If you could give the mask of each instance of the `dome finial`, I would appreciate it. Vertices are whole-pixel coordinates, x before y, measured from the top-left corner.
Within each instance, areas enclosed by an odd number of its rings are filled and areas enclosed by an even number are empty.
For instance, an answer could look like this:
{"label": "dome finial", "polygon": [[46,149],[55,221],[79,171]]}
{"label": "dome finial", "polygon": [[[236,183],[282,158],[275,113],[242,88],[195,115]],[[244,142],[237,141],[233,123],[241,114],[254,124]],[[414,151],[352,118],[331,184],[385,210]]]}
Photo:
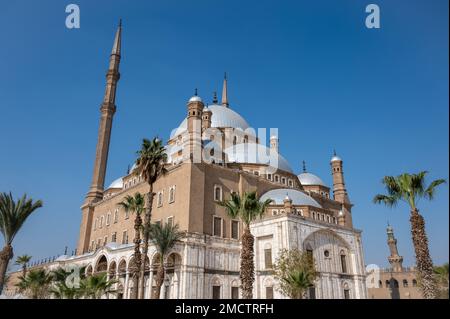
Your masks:
{"label": "dome finial", "polygon": [[333,151],[333,156],[337,156],[337,153],[335,148]]}
{"label": "dome finial", "polygon": [[218,102],[217,93],[215,90],[213,97],[213,104],[217,104]]}
{"label": "dome finial", "polygon": [[198,96],[198,90],[199,89],[195,88],[194,96]]}
{"label": "dome finial", "polygon": [[303,172],[306,173],[307,171],[306,167],[306,163],[307,162],[303,161]]}

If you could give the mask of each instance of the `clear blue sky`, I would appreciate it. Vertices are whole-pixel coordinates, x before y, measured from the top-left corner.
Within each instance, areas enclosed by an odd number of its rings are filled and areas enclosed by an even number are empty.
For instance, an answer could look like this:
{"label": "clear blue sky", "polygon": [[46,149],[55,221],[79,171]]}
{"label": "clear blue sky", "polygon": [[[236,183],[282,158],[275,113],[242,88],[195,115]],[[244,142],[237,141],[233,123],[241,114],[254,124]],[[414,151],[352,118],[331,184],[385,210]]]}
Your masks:
{"label": "clear blue sky", "polygon": [[[281,151],[298,173],[301,169],[301,160],[307,160],[309,170],[331,184],[329,161],[334,147],[344,160],[344,169],[350,198],[354,203],[353,217],[355,226],[363,231],[366,262],[386,266],[388,252],[385,229],[388,219],[395,229],[406,266],[414,262],[407,207],[401,206],[394,210],[372,204],[373,195],[383,190],[380,180],[385,175],[429,170],[431,178],[449,178],[448,33],[448,1],[368,1],[235,1],[229,0],[153,1],[73,0],[81,7],[81,30],[65,29],[65,7],[70,1],[0,1],[0,191],[12,191],[16,197],[25,193],[43,201],[45,206],[29,219],[14,243],[16,255],[26,253],[41,258],[62,253],[66,245],[73,250],[78,239],[80,207],[90,182],[96,143],[100,103],[104,92],[105,73],[117,23],[120,17],[124,18],[122,74],[117,99],[118,109],[114,121],[106,183],[124,174],[143,138],[158,135],[166,139],[186,114],[186,101],[197,87],[205,100],[211,100],[213,90],[220,90],[224,70],[229,73],[229,94],[232,107],[242,114],[253,127],[279,127]],[[438,191],[435,201],[419,203],[426,220],[432,255],[436,263],[448,262],[449,240],[449,192],[447,184]],[[369,31],[364,25],[366,5],[375,2],[381,7],[382,29]]]}

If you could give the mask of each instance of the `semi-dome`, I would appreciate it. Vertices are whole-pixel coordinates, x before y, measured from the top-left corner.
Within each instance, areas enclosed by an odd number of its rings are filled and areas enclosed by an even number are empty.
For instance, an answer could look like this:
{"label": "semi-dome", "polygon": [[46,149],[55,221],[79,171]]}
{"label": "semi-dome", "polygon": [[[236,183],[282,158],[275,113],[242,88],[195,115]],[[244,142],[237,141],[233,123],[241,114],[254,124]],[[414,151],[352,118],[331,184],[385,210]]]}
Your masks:
{"label": "semi-dome", "polygon": [[[217,105],[211,105],[207,108],[212,112],[211,121],[211,127],[218,128],[238,128],[244,130],[248,129],[250,126],[243,117],[236,112],[229,108],[223,106]],[[170,139],[182,134],[187,130],[187,119],[184,119],[177,129],[173,130],[170,136]]]}
{"label": "semi-dome", "polygon": [[315,200],[303,192],[293,189],[282,188],[284,189],[275,189],[267,192],[261,196],[260,200],[263,201],[271,199],[275,205],[280,205],[284,204],[285,197],[291,198],[293,205],[302,206],[312,206],[318,208],[322,208],[322,206]]}
{"label": "semi-dome", "polygon": [[298,176],[300,183],[305,186],[314,185],[326,186],[324,182],[317,176],[313,174],[304,172],[306,173],[299,174]]}
{"label": "semi-dome", "polygon": [[123,178],[121,178],[123,177],[119,178],[112,182],[108,188],[109,189],[123,188]]}
{"label": "semi-dome", "polygon": [[229,147],[224,151],[227,157],[227,161],[230,163],[239,163],[260,164],[267,165],[275,169],[279,169],[290,173],[294,173],[293,172],[290,165],[286,159],[274,150],[269,148],[265,145],[253,143],[243,143],[235,145]]}

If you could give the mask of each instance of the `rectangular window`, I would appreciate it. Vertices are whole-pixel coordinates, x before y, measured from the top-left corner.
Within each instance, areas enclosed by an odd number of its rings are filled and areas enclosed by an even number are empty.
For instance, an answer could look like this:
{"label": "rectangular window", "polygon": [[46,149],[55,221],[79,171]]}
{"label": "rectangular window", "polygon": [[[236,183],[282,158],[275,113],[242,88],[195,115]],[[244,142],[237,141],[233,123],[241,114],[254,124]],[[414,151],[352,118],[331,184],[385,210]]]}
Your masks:
{"label": "rectangular window", "polygon": [[219,286],[213,286],[212,289],[212,299],[220,299],[221,287]]}
{"label": "rectangular window", "polygon": [[273,287],[266,287],[266,299],[274,299],[274,296]]}
{"label": "rectangular window", "polygon": [[283,177],[282,180],[282,184],[286,184],[286,178]]}
{"label": "rectangular window", "polygon": [[270,249],[265,249],[264,251],[265,265],[265,269],[272,269],[272,250]]}
{"label": "rectangular window", "polygon": [[96,230],[97,228],[97,222],[98,218],[97,217],[94,221],[94,225],[93,229]]}
{"label": "rectangular window", "polygon": [[310,263],[313,263],[313,251],[309,249],[307,251],[306,249],[307,256]]}
{"label": "rectangular window", "polygon": [[350,291],[347,289],[345,289],[344,292],[344,299],[350,299]]}
{"label": "rectangular window", "polygon": [[109,226],[110,224],[111,219],[111,215],[112,214],[108,213],[106,219],[106,225]]}
{"label": "rectangular window", "polygon": [[167,218],[167,223],[169,226],[173,226],[173,219],[174,219],[172,216]]}
{"label": "rectangular window", "polygon": [[279,180],[279,176],[277,175],[275,175],[275,182],[277,182],[278,184]]}
{"label": "rectangular window", "polygon": [[130,215],[129,211],[127,210],[125,210],[125,218],[126,220],[129,219]]}
{"label": "rectangular window", "polygon": [[103,246],[106,246],[108,239],[108,237],[106,236],[104,237]]}
{"label": "rectangular window", "polygon": [[340,256],[341,260],[342,273],[347,273],[346,257],[345,255],[342,255]]}
{"label": "rectangular window", "polygon": [[316,299],[316,291],[314,285],[312,288],[311,286],[308,290],[309,295],[309,299]]}
{"label": "rectangular window", "polygon": [[123,233],[122,240],[122,244],[128,244],[128,235],[127,231],[124,231]]}
{"label": "rectangular window", "polygon": [[101,247],[101,239],[98,239],[96,249],[97,249]]}
{"label": "rectangular window", "polygon": [[115,231],[112,235],[112,237],[111,242],[116,243],[117,239],[117,234]]}
{"label": "rectangular window", "polygon": [[95,242],[93,241],[91,241],[90,251],[91,249],[91,251],[94,250],[95,246],[94,248],[95,245]]}
{"label": "rectangular window", "polygon": [[239,287],[232,287],[231,290],[231,299],[239,299]]}
{"label": "rectangular window", "polygon": [[222,237],[222,218],[218,217],[213,217],[213,235],[218,237]]}
{"label": "rectangular window", "polygon": [[272,174],[267,174],[267,179],[271,181],[272,181],[273,177],[272,179]]}
{"label": "rectangular window", "polygon": [[235,220],[232,220],[231,223],[231,235],[232,239],[239,239],[239,221]]}
{"label": "rectangular window", "polygon": [[117,223],[118,221],[118,209],[116,209],[114,215],[114,223]]}

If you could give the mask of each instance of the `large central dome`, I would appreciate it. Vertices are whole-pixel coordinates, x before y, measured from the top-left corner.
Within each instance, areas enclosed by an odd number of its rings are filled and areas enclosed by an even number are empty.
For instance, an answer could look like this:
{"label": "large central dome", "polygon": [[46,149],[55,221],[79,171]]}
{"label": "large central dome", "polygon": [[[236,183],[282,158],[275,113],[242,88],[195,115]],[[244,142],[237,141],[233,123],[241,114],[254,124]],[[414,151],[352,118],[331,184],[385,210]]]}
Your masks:
{"label": "large central dome", "polygon": [[[212,112],[211,121],[211,126],[215,128],[233,128],[245,130],[250,127],[246,120],[240,115],[236,112],[226,107],[218,105],[212,105],[207,108]],[[187,119],[184,119],[183,121],[177,129],[173,130],[170,136],[170,139],[182,134],[187,130]]]}

